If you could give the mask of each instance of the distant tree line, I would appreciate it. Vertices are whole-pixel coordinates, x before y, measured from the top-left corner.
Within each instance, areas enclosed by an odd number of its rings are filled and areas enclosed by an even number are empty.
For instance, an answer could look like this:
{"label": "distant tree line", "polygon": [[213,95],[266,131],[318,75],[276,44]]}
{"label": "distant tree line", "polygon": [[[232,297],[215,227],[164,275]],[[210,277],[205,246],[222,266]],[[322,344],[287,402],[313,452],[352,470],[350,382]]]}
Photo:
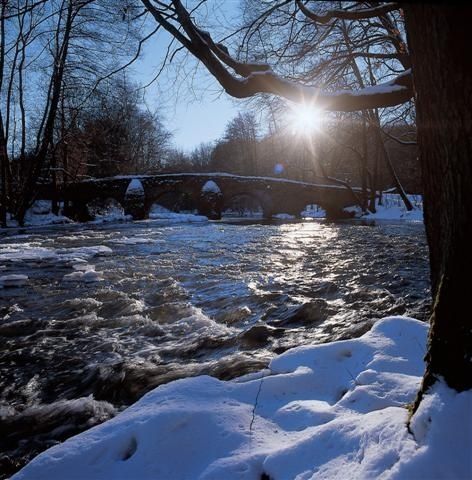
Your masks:
{"label": "distant tree line", "polygon": [[67,178],[78,180],[93,177],[104,177],[122,174],[151,173],[160,170],[170,145],[171,134],[165,127],[157,112],[151,112],[142,101],[138,86],[129,82],[124,75],[110,82],[107,91],[100,90],[94,93],[87,106],[74,119],[73,125],[68,126],[67,142],[62,142],[58,147],[58,156],[61,160],[60,168],[63,183]]}
{"label": "distant tree line", "polygon": [[294,132],[287,120],[287,107],[279,106],[279,114],[269,120],[269,131],[263,130],[254,113],[247,112],[241,113],[228,122],[223,137],[213,143],[203,143],[188,153],[178,150],[169,150],[162,171],[214,172],[219,171],[242,175],[276,176],[296,180],[311,182],[335,179],[352,187],[365,187],[367,196],[364,202],[364,208],[376,208],[373,204],[369,204],[369,194],[396,187],[399,182],[408,193],[421,193],[420,171],[417,156],[414,125],[398,119],[393,124],[383,127],[384,134],[379,136],[363,123],[362,116],[351,114],[327,118],[324,126],[307,137]]}
{"label": "distant tree line", "polygon": [[[34,201],[38,184],[43,182],[64,183],[86,177],[140,171],[151,168],[162,159],[162,150],[169,140],[170,134],[165,130],[159,117],[146,108],[134,84],[126,79],[124,69],[139,57],[142,45],[156,30],[143,34],[145,21],[136,9],[136,2],[124,0],[1,0],[0,5],[0,224],[6,226],[7,211],[14,215],[21,225],[26,211]],[[57,211],[57,200],[53,206]]]}

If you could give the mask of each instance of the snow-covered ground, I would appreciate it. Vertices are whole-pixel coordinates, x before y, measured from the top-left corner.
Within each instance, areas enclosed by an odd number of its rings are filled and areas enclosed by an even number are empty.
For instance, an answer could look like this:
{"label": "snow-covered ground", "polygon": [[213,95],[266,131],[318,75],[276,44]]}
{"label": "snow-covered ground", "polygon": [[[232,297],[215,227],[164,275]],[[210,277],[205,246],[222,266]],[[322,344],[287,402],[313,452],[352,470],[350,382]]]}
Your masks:
{"label": "snow-covered ground", "polygon": [[[44,200],[37,200],[30,209],[27,210],[24,220],[25,226],[40,226],[73,223],[71,219],[62,215],[56,215],[51,212],[51,202]],[[17,222],[11,218],[7,218],[8,226],[13,227],[19,226]]]}
{"label": "snow-covered ground", "polygon": [[[109,200],[101,203],[95,204],[89,204],[88,207],[90,213],[94,219],[88,223],[98,224],[120,222],[132,221],[133,217],[129,214],[125,214],[123,207],[119,203],[113,199],[109,199]],[[130,186],[128,189],[132,186],[130,181]]]}
{"label": "snow-covered ground", "polygon": [[[418,195],[408,195],[414,207],[413,211],[408,212],[398,194],[384,193],[382,199],[382,205],[377,205],[377,210],[375,214],[370,213],[361,217],[365,219],[423,221],[423,210],[422,197]],[[25,217],[25,226],[43,226],[57,224],[74,223],[71,219],[62,215],[54,215],[51,211],[51,201],[39,200],[28,211]],[[120,205],[115,202],[100,208],[90,207],[95,219],[89,223],[96,224],[129,221],[133,220],[131,215],[126,215]],[[205,216],[186,213],[176,213],[168,210],[156,203],[150,211],[149,218],[174,222],[203,222],[209,220]],[[300,214],[304,219],[317,218],[323,218],[327,215],[323,209],[315,205],[310,205]],[[218,186],[213,182],[208,181],[205,185],[205,192],[218,193]],[[282,212],[272,217],[281,220],[289,220],[295,217]],[[132,181],[128,189],[132,186],[131,194],[143,187],[137,179],[134,184]],[[351,206],[347,211],[354,211],[357,217],[361,215],[360,208]],[[18,226],[14,220],[9,220],[8,224],[11,228]]]}
{"label": "snow-covered ground", "polygon": [[305,209],[301,213],[302,218],[325,218],[326,216],[326,211],[320,207],[316,205],[307,205]]}
{"label": "snow-covered ground", "polygon": [[414,208],[414,209],[408,212],[399,194],[385,193],[382,196],[382,203],[380,206],[377,201],[376,209],[376,213],[370,213],[361,217],[363,218],[385,220],[398,220],[419,221],[423,221],[423,203],[421,195],[407,195]]}
{"label": "snow-covered ground", "polygon": [[472,429],[471,420],[472,392],[456,393],[439,381],[427,396],[412,420],[410,434],[406,425],[408,417],[407,405],[414,399],[424,367],[423,360],[427,330],[427,324],[405,317],[390,317],[377,322],[372,330],[357,339],[292,349],[274,359],[267,370],[225,382],[206,376],[183,379],[158,387],[115,418],[45,451],[12,478],[16,480],[93,479],[255,479],[265,478],[278,479],[470,479],[472,475]]}

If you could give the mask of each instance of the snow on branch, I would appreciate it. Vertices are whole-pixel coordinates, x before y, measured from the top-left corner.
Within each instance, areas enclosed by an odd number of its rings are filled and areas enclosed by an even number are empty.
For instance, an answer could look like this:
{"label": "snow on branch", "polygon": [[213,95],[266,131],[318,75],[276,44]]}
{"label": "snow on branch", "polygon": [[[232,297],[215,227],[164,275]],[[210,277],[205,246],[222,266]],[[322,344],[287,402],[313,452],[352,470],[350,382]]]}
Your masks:
{"label": "snow on branch", "polygon": [[247,78],[241,81],[234,79],[238,84],[222,85],[229,94],[238,98],[245,98],[260,93],[273,93],[296,102],[314,102],[320,108],[332,111],[353,111],[392,106],[407,102],[411,98],[413,93],[411,71],[407,70],[389,82],[357,90],[343,90],[327,93],[314,86],[308,86],[292,82],[282,78],[270,71],[253,73]]}
{"label": "snow on branch", "polygon": [[[396,78],[386,83],[356,91],[345,90],[332,93],[327,93],[316,87],[293,82],[284,79],[271,70],[270,65],[253,63],[242,63],[232,57],[226,47],[213,41],[210,34],[195,26],[189,13],[183,5],[180,0],[173,0],[172,5],[178,27],[170,23],[168,19],[163,16],[161,11],[153,6],[150,0],[142,0],[157,22],[180,42],[191,53],[200,60],[228,94],[236,98],[248,98],[260,93],[274,94],[296,102],[310,101],[316,103],[318,107],[333,111],[353,111],[393,106],[407,102],[413,95],[412,79],[410,70],[406,70]],[[229,69],[233,70],[236,75],[232,74]]]}

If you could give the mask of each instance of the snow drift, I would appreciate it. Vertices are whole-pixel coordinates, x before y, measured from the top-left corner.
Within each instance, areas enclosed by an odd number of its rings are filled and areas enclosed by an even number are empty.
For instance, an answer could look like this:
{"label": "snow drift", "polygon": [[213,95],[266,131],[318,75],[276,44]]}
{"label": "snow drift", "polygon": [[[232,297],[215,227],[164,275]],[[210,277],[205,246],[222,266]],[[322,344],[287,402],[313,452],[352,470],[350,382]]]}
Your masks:
{"label": "snow drift", "polygon": [[407,431],[408,403],[414,399],[424,367],[423,361],[427,324],[405,317],[390,317],[378,322],[371,331],[357,339],[292,349],[274,359],[267,370],[227,382],[204,376],[180,380],[158,387],[115,418],[44,452],[12,478],[16,480],[65,479],[260,479],[262,474],[274,479],[355,479],[470,478],[472,474],[470,455],[472,445],[470,417],[472,392],[456,393],[439,382],[422,403],[411,424],[412,434]]}

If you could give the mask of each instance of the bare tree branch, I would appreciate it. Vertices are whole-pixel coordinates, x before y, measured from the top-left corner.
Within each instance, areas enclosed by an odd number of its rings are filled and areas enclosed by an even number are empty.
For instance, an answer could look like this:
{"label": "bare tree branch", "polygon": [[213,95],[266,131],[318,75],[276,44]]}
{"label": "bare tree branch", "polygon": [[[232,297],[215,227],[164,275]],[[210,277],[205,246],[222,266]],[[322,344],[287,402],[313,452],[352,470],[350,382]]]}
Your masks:
{"label": "bare tree branch", "polygon": [[[203,63],[228,94],[236,98],[249,98],[258,93],[272,93],[297,102],[309,101],[315,103],[321,108],[333,111],[352,111],[372,108],[394,106],[408,101],[413,95],[411,72],[407,70],[394,79],[383,84],[354,91],[345,90],[332,93],[326,93],[313,86],[302,85],[285,80],[271,70],[270,66],[265,64],[241,63],[230,56],[228,50],[213,41],[209,33],[203,32],[193,24],[188,12],[183,5],[180,0],[173,0],[172,4],[176,14],[178,23],[182,28],[186,35],[182,33],[162,15],[159,9],[155,8],[150,0],[142,0],[142,2],[160,25],[184,45],[187,50]],[[236,73],[244,78],[239,78],[228,71],[227,67],[231,68]]]}
{"label": "bare tree branch", "polygon": [[331,10],[322,15],[319,15],[307,8],[301,0],[296,0],[296,3],[304,15],[317,23],[326,24],[334,19],[353,20],[360,20],[378,17],[393,10],[397,10],[401,7],[396,3],[387,3],[373,8],[349,11],[351,10]]}

